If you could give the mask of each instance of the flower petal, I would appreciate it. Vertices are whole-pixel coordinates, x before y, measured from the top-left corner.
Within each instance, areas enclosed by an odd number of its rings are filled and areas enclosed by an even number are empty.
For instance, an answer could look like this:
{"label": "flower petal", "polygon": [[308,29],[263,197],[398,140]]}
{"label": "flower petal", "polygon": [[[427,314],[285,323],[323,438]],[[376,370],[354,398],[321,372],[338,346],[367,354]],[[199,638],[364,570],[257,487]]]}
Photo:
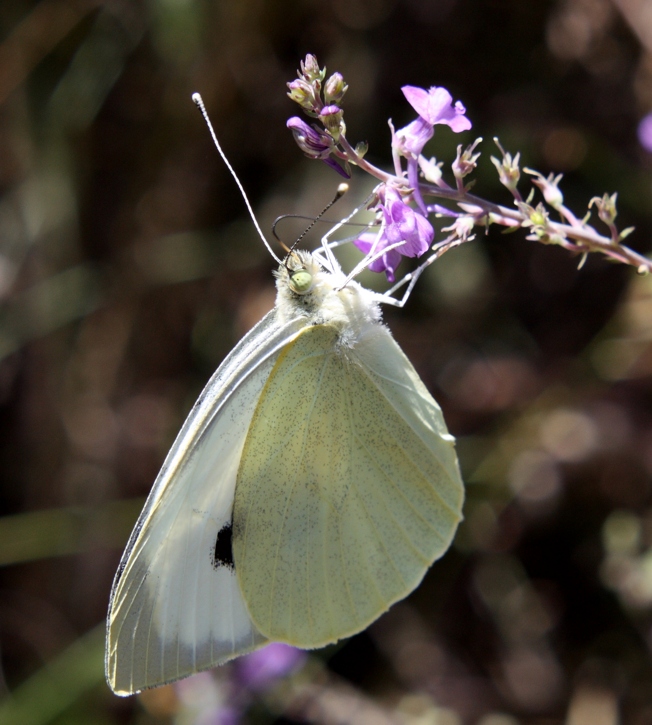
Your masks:
{"label": "flower petal", "polygon": [[412,86],[404,86],[402,90],[406,98],[422,119],[432,125],[441,124],[449,125],[456,132],[467,130],[471,128],[471,122],[465,116],[466,111],[463,105],[458,101],[453,105],[453,99],[448,90],[442,87],[432,87],[427,91],[421,88]]}
{"label": "flower petal", "polygon": [[413,86],[406,85],[401,89],[409,103],[419,115],[425,119],[427,119],[429,100],[429,92],[422,88]]}

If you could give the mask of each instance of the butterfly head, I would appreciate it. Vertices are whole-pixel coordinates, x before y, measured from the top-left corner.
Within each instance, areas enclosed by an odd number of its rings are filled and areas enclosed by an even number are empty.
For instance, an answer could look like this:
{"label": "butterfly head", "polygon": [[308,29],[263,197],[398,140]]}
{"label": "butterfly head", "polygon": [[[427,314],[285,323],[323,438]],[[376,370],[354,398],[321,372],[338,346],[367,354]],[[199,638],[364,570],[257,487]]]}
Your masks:
{"label": "butterfly head", "polygon": [[315,283],[315,279],[313,266],[315,266],[313,261],[306,258],[308,256],[297,252],[291,252],[288,256],[283,265],[287,274],[286,284],[291,292],[296,295],[301,296],[308,294],[312,291]]}
{"label": "butterfly head", "polygon": [[331,271],[324,269],[315,256],[304,250],[292,250],[276,271],[277,283],[277,313],[281,319],[290,319],[299,316],[310,318],[313,324],[331,324],[345,331],[351,331],[354,335],[367,324],[376,324],[380,319],[380,310],[372,298],[372,294],[353,281],[346,283],[346,276],[340,271]]}
{"label": "butterfly head", "polygon": [[308,252],[301,250],[291,250],[280,265],[276,275],[279,300],[285,300],[289,303],[293,302],[301,306],[311,306],[314,302],[314,297],[323,287],[323,277],[328,274],[321,267],[315,258]]}

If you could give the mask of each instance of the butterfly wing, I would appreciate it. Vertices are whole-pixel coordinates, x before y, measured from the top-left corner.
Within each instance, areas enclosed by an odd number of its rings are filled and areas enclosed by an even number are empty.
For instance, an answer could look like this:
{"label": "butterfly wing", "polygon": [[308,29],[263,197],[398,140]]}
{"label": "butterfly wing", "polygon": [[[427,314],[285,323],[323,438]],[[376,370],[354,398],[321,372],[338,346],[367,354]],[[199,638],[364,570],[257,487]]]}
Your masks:
{"label": "butterfly wing", "polygon": [[242,593],[255,626],[265,637],[307,648],[318,647],[360,631],[419,584],[428,567],[448,548],[461,517],[463,490],[452,437],[447,433],[440,409],[385,326],[372,326],[352,350],[340,346],[334,326],[316,325],[305,329],[280,354],[259,398],[244,447],[237,479],[233,519],[233,552]]}
{"label": "butterfly wing", "polygon": [[218,664],[264,644],[267,640],[253,626],[243,602],[230,555],[230,530],[236,474],[248,426],[261,391],[280,351],[306,323],[297,318],[281,324],[272,312],[245,336],[214,374],[187,419],[165,461],[125,550],[113,586],[108,618],[106,668],[108,682],[115,692],[124,695],[174,680]]}

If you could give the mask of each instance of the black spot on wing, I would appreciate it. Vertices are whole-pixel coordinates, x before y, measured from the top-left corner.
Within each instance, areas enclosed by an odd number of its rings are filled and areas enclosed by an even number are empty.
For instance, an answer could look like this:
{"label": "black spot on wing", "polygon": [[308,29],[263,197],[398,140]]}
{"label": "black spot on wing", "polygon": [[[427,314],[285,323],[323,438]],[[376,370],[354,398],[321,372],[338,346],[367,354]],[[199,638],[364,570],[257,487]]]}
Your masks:
{"label": "black spot on wing", "polygon": [[224,566],[234,571],[234,563],[232,549],[232,524],[228,522],[218,533],[215,544],[212,563],[214,568],[217,569]]}

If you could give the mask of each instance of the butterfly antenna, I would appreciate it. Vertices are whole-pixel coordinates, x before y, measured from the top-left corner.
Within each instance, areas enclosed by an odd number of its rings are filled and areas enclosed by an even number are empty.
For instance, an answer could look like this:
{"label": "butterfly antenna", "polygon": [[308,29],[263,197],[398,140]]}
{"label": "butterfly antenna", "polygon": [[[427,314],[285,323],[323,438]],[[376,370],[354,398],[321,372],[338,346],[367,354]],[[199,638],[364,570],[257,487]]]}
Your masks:
{"label": "butterfly antenna", "polygon": [[299,243],[305,236],[334,204],[349,190],[349,184],[342,182],[338,187],[334,197],[312,221],[307,228],[303,231],[292,245],[289,251],[293,251]]}
{"label": "butterfly antenna", "polygon": [[244,188],[237,175],[221,147],[219,143],[200,94],[198,93],[192,93],[192,99],[199,109],[208,128],[215,146],[217,150],[227,167],[240,191],[255,228],[265,246],[273,258],[281,265],[281,260],[274,252],[264,235],[259,225]]}
{"label": "butterfly antenna", "polygon": [[[349,189],[349,184],[343,183],[339,185],[335,196],[316,217],[308,217],[301,215],[290,215],[288,214],[280,216],[275,220],[272,226],[272,233],[275,239],[283,246],[286,251],[292,251],[305,236],[315,225],[319,221],[321,221],[323,216]],[[287,218],[306,219],[310,220],[310,224],[300,235],[289,250],[277,234],[276,229],[279,222]]]}

